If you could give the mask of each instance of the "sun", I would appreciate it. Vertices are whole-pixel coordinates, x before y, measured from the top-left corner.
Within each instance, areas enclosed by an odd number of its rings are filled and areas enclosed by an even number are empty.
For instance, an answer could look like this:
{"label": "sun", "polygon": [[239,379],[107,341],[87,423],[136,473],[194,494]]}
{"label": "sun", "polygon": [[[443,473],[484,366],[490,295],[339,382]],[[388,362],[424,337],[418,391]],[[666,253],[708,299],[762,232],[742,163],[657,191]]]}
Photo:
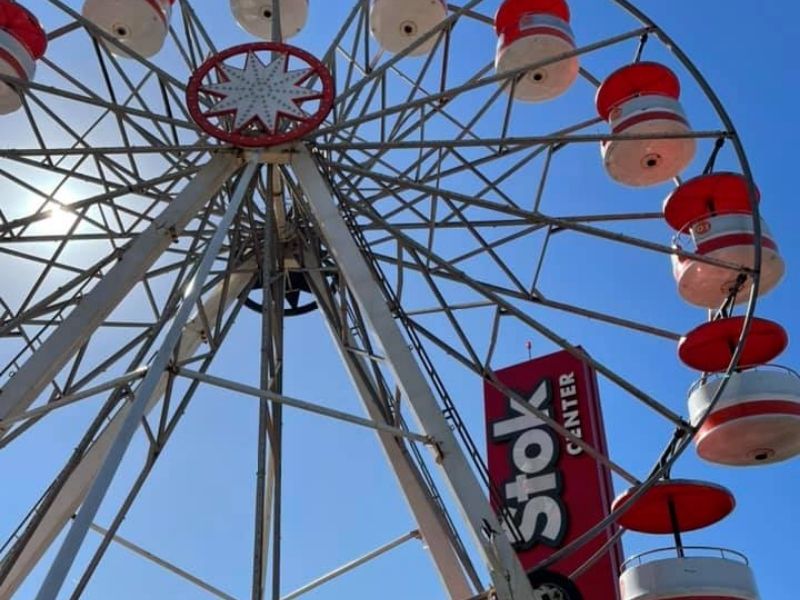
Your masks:
{"label": "sun", "polygon": [[75,214],[63,207],[62,205],[50,202],[44,209],[42,214],[47,217],[41,224],[48,234],[58,234],[67,232],[77,218]]}

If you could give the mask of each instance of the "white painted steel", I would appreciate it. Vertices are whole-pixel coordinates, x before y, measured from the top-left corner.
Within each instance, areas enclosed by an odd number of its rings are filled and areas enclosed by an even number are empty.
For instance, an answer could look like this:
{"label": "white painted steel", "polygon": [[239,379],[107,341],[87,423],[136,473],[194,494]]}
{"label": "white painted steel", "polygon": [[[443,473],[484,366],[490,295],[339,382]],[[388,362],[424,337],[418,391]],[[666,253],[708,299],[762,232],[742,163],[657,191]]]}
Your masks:
{"label": "white painted steel", "polygon": [[[152,57],[160,51],[166,39],[173,4],[168,0],[107,0],[86,0],[81,11],[85,17],[117,40],[145,58]],[[127,56],[120,48],[112,44],[105,44],[111,53],[121,56]]]}
{"label": "white painted steel", "polygon": [[[144,549],[140,546],[123,537],[118,535],[113,535],[112,541],[124,548],[183,579],[189,582],[215,597],[225,600],[237,600],[233,597],[214,586],[169,562]],[[110,531],[105,528],[92,523],[91,529],[102,536],[106,536]]]}
{"label": "white painted steel", "polygon": [[420,443],[429,443],[428,437],[416,433],[405,431],[397,427],[390,426],[383,421],[375,421],[330,408],[277,393],[238,383],[232,381],[184,368],[178,368],[176,374],[214,386],[269,401],[301,410],[391,434],[395,436],[408,438]]}
{"label": "white painted steel", "polygon": [[415,530],[404,535],[378,548],[371,552],[340,567],[300,588],[284,596],[281,600],[293,600],[350,571],[402,545],[411,540],[420,538],[420,533]]}
{"label": "white painted steel", "polygon": [[[272,16],[273,6],[273,0],[230,0],[231,10],[238,24],[250,34],[268,41],[273,40],[273,20]],[[300,33],[307,21],[309,9],[309,0],[279,0],[281,35],[282,39],[288,39]]]}
{"label": "white painted steel", "polygon": [[707,597],[712,597],[718,600],[760,600],[751,569],[747,564],[723,558],[713,557],[685,557],[658,560],[644,564],[630,567],[622,574],[620,581],[622,600],[684,600]]}
{"label": "white painted steel", "polygon": [[[711,414],[732,416],[731,412],[746,406],[754,412],[733,417],[721,424],[704,426],[695,437],[698,453],[704,460],[734,466],[754,466],[784,461],[800,454],[800,377],[792,371],[772,368],[762,368],[733,373],[719,400]],[[698,383],[690,394],[688,403],[691,422],[696,425],[707,411],[722,380],[716,377],[704,383]]]}
{"label": "white painted steel", "polygon": [[[31,572],[79,507],[108,450],[128,412],[127,406],[114,416],[85,455],[79,465],[67,480],[52,507],[45,516],[30,541],[25,547],[6,580],[0,586],[0,598],[10,598]],[[251,270],[255,268],[255,262],[243,264],[241,271],[232,275],[228,284],[220,283],[210,292],[203,304],[203,310],[209,323],[214,323],[220,312],[224,314],[253,278]],[[186,324],[177,353],[178,361],[190,359],[206,341],[208,336],[204,319],[198,313]],[[162,374],[155,393],[147,406],[148,413],[157,405],[167,386],[167,376]]]}
{"label": "white painted steel", "polygon": [[673,99],[662,96],[641,96],[633,99],[623,104],[612,113],[610,120],[613,133],[649,137],[641,140],[613,140],[601,144],[602,156],[606,170],[615,182],[634,187],[650,186],[668,181],[679,175],[693,160],[696,150],[696,142],[692,137],[658,138],[659,134],[690,136],[692,132],[680,104]]}
{"label": "white painted steel", "polygon": [[[533,600],[533,592],[526,575],[487,498],[450,428],[434,395],[391,313],[386,298],[339,212],[328,185],[311,153],[304,148],[293,157],[292,165],[306,196],[312,214],[321,235],[340,269],[348,287],[356,299],[372,331],[382,347],[386,362],[423,432],[431,436],[438,446],[436,459],[475,540],[489,569],[500,600]],[[487,529],[492,532],[491,538],[484,533]]]}
{"label": "white painted steel", "polygon": [[147,367],[143,367],[134,371],[113,379],[107,381],[102,384],[59,398],[44,405],[3,421],[0,425],[7,427],[16,423],[46,415],[56,410],[102,393],[116,389],[124,385],[139,379],[143,378],[147,371]]}
{"label": "white painted steel", "polygon": [[184,290],[184,298],[156,355],[150,364],[146,376],[135,392],[124,419],[115,437],[53,562],[37,595],[36,600],[51,600],[56,598],[74,562],[111,483],[151,401],[160,396],[159,384],[170,363],[194,307],[201,297],[203,285],[228,234],[228,230],[238,212],[258,167],[257,163],[249,163],[245,169],[214,233],[206,248],[194,275]]}
{"label": "white painted steel", "polygon": [[[401,52],[423,35],[427,33],[447,18],[447,9],[442,0],[373,0],[370,10],[370,26],[373,35],[383,49],[394,54]],[[421,44],[408,54],[408,56],[420,56],[429,53],[436,43],[438,36],[434,35],[429,39]]]}
{"label": "white painted steel", "polygon": [[[458,556],[443,523],[442,517],[424,487],[422,477],[399,438],[384,432],[377,432],[378,439],[416,522],[423,539],[437,568],[437,572],[451,600],[467,599],[474,593]],[[374,421],[381,422],[386,420],[374,398],[376,385],[366,358],[350,349],[355,346],[352,334],[345,328],[337,330],[330,318],[324,321],[367,414]],[[339,314],[339,307],[335,306],[330,297],[318,292],[326,287],[326,282],[319,272],[312,269],[308,275],[313,281],[311,288],[321,309],[329,314]],[[306,266],[314,266],[313,257],[307,255]],[[344,330],[346,338],[341,337]]]}
{"label": "white painted steel", "polygon": [[70,359],[127,295],[173,241],[175,235],[183,230],[190,221],[216,193],[241,164],[241,159],[233,154],[217,154],[149,226],[131,244],[122,254],[119,260],[31,356],[8,382],[0,394],[0,421],[21,414],[31,405]]}

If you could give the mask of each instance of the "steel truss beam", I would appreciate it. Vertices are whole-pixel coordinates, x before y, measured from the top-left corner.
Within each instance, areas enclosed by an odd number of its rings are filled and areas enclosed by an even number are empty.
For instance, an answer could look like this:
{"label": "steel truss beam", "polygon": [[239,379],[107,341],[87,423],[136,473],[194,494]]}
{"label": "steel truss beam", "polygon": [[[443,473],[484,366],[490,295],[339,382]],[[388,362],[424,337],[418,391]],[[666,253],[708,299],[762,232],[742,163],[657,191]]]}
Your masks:
{"label": "steel truss beam", "polygon": [[[472,594],[471,580],[477,582],[467,558],[459,553],[458,544],[447,526],[444,516],[440,511],[404,443],[403,438],[412,439],[415,435],[397,427],[387,414],[385,404],[381,401],[386,391],[378,379],[378,374],[373,372],[364,351],[360,349],[354,335],[354,331],[363,331],[363,323],[353,323],[346,320],[347,308],[344,298],[347,292],[343,292],[339,299],[321,274],[319,258],[307,247],[302,258],[308,271],[309,283],[325,319],[328,329],[362,403],[372,422],[382,423],[378,436],[379,441],[423,537],[430,550],[432,558],[450,598],[460,600]],[[430,443],[430,438],[424,436],[425,443]]]}
{"label": "steel truss beam", "polygon": [[[185,296],[169,330],[145,377],[136,392],[95,478],[92,482],[74,521],[44,580],[37,596],[37,600],[51,600],[55,599],[65,580],[108,489],[150,403],[160,397],[159,383],[169,364],[194,307],[201,297],[203,283],[208,276],[227,235],[227,231],[236,216],[258,167],[256,163],[251,163],[246,168],[212,239],[209,243],[194,275],[184,291]],[[238,161],[223,162],[223,171],[236,166]],[[203,197],[202,191],[208,190],[199,190],[197,195]]]}
{"label": "steel truss beam", "polygon": [[[279,600],[280,593],[281,566],[282,457],[283,407],[281,403],[260,395],[257,452],[257,479],[256,484],[252,591],[251,600],[262,600],[266,594],[267,567],[270,544],[270,531],[272,531],[273,566],[272,571],[272,599]],[[259,265],[262,293],[260,389],[277,396],[283,392],[284,303],[285,281],[282,267],[284,263],[276,216],[278,206],[283,200],[280,183],[280,177],[274,165],[268,165],[266,186],[269,192],[265,199],[261,246],[256,242],[254,247]],[[273,35],[279,32],[280,11],[278,1],[273,0]]]}
{"label": "steel truss beam", "polygon": [[[0,583],[0,598],[10,598],[37,564],[82,503],[89,486],[94,479],[106,454],[121,425],[126,413],[122,411],[113,416],[94,442],[64,479],[54,499],[43,514],[37,515],[36,525],[25,537],[25,543],[20,546],[15,544],[3,558],[3,563],[10,556],[14,556],[14,562],[7,575]],[[202,304],[208,322],[213,323],[225,313],[236,298],[244,292],[253,278],[254,263],[246,263],[226,280],[217,284]],[[185,325],[176,356],[177,363],[193,358],[197,351],[212,336],[199,313]],[[162,372],[157,392],[146,408],[148,412],[154,408],[167,389],[169,376]]]}
{"label": "steel truss beam", "polygon": [[197,175],[153,223],[137,237],[120,257],[119,261],[97,284],[32,355],[7,384],[0,395],[0,421],[27,409],[74,355],[141,279],[190,221],[211,199],[241,164],[241,160],[236,154],[217,154]]}
{"label": "steel truss beam", "polygon": [[431,436],[437,446],[435,456],[475,539],[491,574],[495,588],[501,600],[533,600],[533,591],[514,551],[488,501],[485,490],[480,486],[443,414],[437,401],[397,324],[369,265],[359,249],[338,209],[319,165],[307,149],[297,153],[292,160],[294,171],[306,195],[308,206],[321,236],[329,249],[374,335],[383,347],[388,367],[425,433]]}
{"label": "steel truss beam", "polygon": [[[150,445],[144,465],[107,531],[103,535],[103,539],[84,571],[77,585],[70,596],[70,600],[80,600],[85,590],[111,543],[120,541],[117,537],[118,532],[159,458],[163,456],[164,448],[182,419],[199,385],[198,381],[193,382],[183,394],[181,400],[175,408],[172,417],[168,418],[172,389],[172,380],[168,378],[164,390],[159,426],[156,435],[150,435]],[[203,354],[200,369],[204,373],[214,360],[220,344],[227,336],[243,306],[253,280],[238,297],[217,334],[218,343],[212,346],[209,352]],[[198,585],[194,577],[173,565],[172,568],[150,553],[141,554],[158,565]],[[193,322],[197,322],[204,307],[200,307]],[[226,295],[224,282],[218,285],[223,287],[222,295]],[[147,426],[144,431],[150,432]],[[94,523],[91,527],[96,530]]]}

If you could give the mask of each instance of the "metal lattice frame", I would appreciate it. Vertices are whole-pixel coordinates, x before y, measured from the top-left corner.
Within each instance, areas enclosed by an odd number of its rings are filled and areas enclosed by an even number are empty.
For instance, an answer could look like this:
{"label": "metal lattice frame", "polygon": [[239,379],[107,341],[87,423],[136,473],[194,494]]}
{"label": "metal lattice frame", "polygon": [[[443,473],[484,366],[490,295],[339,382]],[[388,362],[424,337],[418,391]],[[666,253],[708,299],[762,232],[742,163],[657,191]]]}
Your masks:
{"label": "metal lattice frame", "polygon": [[[484,594],[483,569],[473,566],[476,546],[500,598],[529,598],[531,592],[485,497],[491,492],[481,454],[449,393],[439,356],[494,385],[633,485],[657,480],[691,443],[692,425],[612,365],[594,359],[533,314],[544,309],[673,343],[681,336],[670,328],[543,292],[542,275],[551,259],[553,241],[565,233],[663,257],[677,255],[747,274],[751,288],[744,337],[757,301],[761,222],[754,202],[756,268],[748,269],[691,253],[628,230],[660,220],[660,211],[554,215],[544,211],[559,157],[574,147],[637,136],[598,133],[599,118],[582,113],[550,131],[528,134],[515,117],[519,109],[502,91],[532,66],[496,76],[488,56],[456,56],[462,29],[491,26],[492,20],[482,0],[451,4],[448,20],[427,35],[438,40],[427,58],[384,57],[369,36],[366,0],[357,1],[322,59],[336,78],[339,94],[329,120],[300,145],[261,152],[227,149],[198,132],[184,105],[185,80],[217,47],[190,0],[178,1],[168,44],[180,70],[137,56],[121,60],[107,50],[114,42],[62,0],[47,0],[65,22],[48,34],[52,46],[75,44],[85,49],[90,77],[72,72],[69,54],[45,56],[36,82],[0,77],[25,90],[23,111],[12,117],[25,125],[24,141],[0,152],[4,194],[30,196],[30,211],[0,204],[0,258],[26,274],[19,291],[0,297],[0,449],[35,433],[35,425],[63,407],[100,395],[108,396],[64,466],[4,546],[0,566],[0,597],[11,596],[74,514],[79,511],[39,597],[55,598],[84,536],[92,529],[104,537],[71,594],[81,596],[111,542],[118,542],[220,598],[229,595],[122,538],[118,531],[200,384],[214,385],[258,398],[260,410],[252,574],[252,598],[281,597],[281,407],[287,405],[375,430],[419,529],[287,596],[292,598],[413,538],[424,539],[451,598]],[[637,477],[507,390],[494,375],[496,350],[509,322],[588,361],[608,383],[654,412],[678,439],[651,473]],[[283,309],[288,271],[303,272],[369,417],[365,418],[283,395]],[[589,40],[572,54],[588,59],[636,46],[636,56],[666,46],[706,99],[715,117],[691,135],[704,145],[728,141],[732,160],[753,185],[745,154],[732,123],[703,77],[666,34],[626,0],[610,0],[630,16],[629,27]],[[264,310],[261,322],[261,375],[258,387],[212,375],[211,364],[251,292],[260,288]],[[121,459],[130,437],[141,427],[150,445],[140,472],[108,530],[92,522],[116,466],[105,454]],[[540,240],[531,271],[523,276],[507,255],[532,237]],[[547,561],[550,565],[609,525],[613,515]],[[512,185],[522,173],[536,181],[532,195],[520,199]],[[581,85],[598,86],[600,79],[584,67]],[[403,412],[416,412],[421,431],[408,428]],[[472,313],[490,312],[489,327],[475,325]],[[454,488],[451,497],[437,491],[445,480]],[[464,529],[474,535],[474,547],[460,539]],[[450,516],[453,505],[463,508],[463,521]],[[56,231],[43,226],[56,218],[64,222]],[[439,476],[430,471],[434,461],[443,468]]]}

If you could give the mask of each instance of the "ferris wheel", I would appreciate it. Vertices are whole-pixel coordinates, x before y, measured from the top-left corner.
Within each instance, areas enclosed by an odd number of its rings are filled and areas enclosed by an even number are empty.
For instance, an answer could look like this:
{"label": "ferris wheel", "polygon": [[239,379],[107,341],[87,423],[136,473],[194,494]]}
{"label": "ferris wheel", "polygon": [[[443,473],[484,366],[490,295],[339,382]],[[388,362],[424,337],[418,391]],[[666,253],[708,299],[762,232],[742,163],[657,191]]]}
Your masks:
{"label": "ferris wheel", "polygon": [[[755,314],[757,298],[777,288],[786,270],[778,245],[759,213],[760,194],[735,128],[711,87],[669,36],[628,0],[568,3],[564,0],[355,0],[331,6],[306,0],[44,0],[36,3],[0,0],[0,117],[7,135],[0,153],[0,266],[8,281],[0,291],[0,466],[20,463],[31,483],[26,509],[1,516],[9,534],[0,554],[0,599],[15,597],[37,569],[36,600],[87,596],[110,548],[117,546],[164,569],[202,597],[298,598],[417,539],[443,586],[428,593],[460,600],[647,600],[703,596],[758,600],[755,578],[744,557],[732,550],[686,545],[681,536],[723,520],[734,508],[733,494],[715,483],[672,477],[678,460],[691,447],[708,462],[747,467],[787,460],[800,453],[800,376],[773,363],[789,343],[781,325]],[[250,508],[250,529],[236,534],[248,553],[239,596],[128,538],[123,526],[174,445],[182,444],[181,423],[203,388],[252,398],[254,419],[236,435],[253,435],[252,494],[237,500]],[[367,430],[410,511],[397,517],[413,530],[291,591],[281,581],[291,562],[311,559],[287,554],[293,461],[286,427],[302,413],[335,421],[341,438]],[[304,383],[286,376],[292,362],[320,378],[311,353],[287,352],[294,321],[321,322],[363,413],[296,392]],[[674,536],[674,547],[624,559],[620,541],[626,531]],[[652,393],[655,361],[682,375],[683,398]],[[256,378],[242,377],[227,353],[259,364]],[[125,469],[133,473],[121,494],[108,494]],[[55,437],[63,455],[42,451]],[[250,345],[230,347],[238,329]],[[41,459],[41,472],[19,461]],[[352,527],[376,527],[366,516]],[[623,449],[643,449],[630,461]]]}

